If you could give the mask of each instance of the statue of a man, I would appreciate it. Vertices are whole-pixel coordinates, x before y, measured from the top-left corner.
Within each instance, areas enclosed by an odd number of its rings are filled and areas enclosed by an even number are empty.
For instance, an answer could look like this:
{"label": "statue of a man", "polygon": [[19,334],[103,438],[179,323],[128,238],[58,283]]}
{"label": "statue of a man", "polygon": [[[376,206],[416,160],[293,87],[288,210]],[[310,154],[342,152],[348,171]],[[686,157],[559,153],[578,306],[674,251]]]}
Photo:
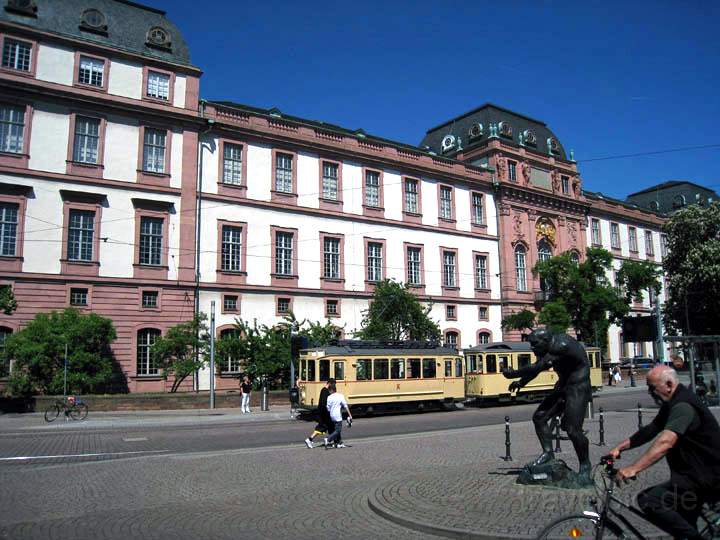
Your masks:
{"label": "statue of a man", "polygon": [[589,443],[582,430],[587,403],[591,398],[590,367],[584,346],[567,334],[555,334],[547,329],[541,328],[533,331],[529,336],[529,343],[538,360],[533,365],[516,370],[504,370],[503,375],[507,378],[521,378],[509,384],[509,391],[515,392],[533,380],[540,372],[553,368],[559,378],[551,394],[542,401],[533,416],[533,421],[543,452],[531,465],[535,466],[545,464],[555,459],[552,447],[552,430],[550,423],[557,415],[562,417],[561,425],[566,432],[573,445],[580,464],[579,474],[590,479],[591,465],[589,458]]}

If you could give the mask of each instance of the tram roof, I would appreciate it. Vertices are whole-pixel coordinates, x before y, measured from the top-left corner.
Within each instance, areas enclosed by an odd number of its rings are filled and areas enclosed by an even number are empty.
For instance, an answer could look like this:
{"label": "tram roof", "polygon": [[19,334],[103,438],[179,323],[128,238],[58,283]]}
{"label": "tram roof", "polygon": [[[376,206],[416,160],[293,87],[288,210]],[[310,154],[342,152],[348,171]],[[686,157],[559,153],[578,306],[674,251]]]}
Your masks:
{"label": "tram roof", "polygon": [[414,342],[377,342],[354,340],[344,340],[337,343],[321,347],[310,348],[304,350],[313,352],[324,351],[325,356],[373,355],[386,355],[401,356],[405,357],[417,355],[459,355],[457,349],[438,345],[434,346],[432,343]]}
{"label": "tram roof", "polygon": [[515,352],[531,352],[530,342],[493,342],[495,343],[482,344],[472,347],[463,349],[466,352],[500,352],[504,351]]}

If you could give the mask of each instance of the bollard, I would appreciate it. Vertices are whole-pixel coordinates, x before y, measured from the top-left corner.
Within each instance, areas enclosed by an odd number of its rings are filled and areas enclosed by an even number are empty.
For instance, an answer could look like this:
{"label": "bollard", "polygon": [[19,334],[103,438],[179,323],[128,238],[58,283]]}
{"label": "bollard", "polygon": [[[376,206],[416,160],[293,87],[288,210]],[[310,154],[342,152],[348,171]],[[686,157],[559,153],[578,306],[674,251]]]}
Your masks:
{"label": "bollard", "polygon": [[555,452],[558,453],[562,452],[560,444],[560,417],[556,415],[555,422],[556,420],[555,431]]}
{"label": "bollard", "polygon": [[600,438],[599,443],[600,446],[605,446],[605,442],[604,435],[605,435],[604,428],[604,414],[603,409],[601,406],[599,409],[599,434]]}
{"label": "bollard", "polygon": [[510,431],[509,416],[505,416],[505,438],[506,454],[504,458],[505,461],[512,461],[511,452]]}
{"label": "bollard", "polygon": [[265,380],[263,380],[262,392],[261,397],[261,410],[264,411],[268,411],[269,409],[268,388]]}
{"label": "bollard", "polygon": [[643,427],[642,414],[642,410],[640,402],[637,403],[638,415],[638,429],[642,428]]}

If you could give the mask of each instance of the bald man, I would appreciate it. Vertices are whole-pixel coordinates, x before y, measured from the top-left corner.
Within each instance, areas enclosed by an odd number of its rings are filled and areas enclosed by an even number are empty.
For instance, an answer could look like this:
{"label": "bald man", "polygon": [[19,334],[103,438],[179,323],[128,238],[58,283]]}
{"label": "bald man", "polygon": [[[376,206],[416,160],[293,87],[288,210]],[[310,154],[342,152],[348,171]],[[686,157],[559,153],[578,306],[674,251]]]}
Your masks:
{"label": "bald man", "polygon": [[618,471],[618,481],[627,480],[648,468],[665,455],[671,472],[670,481],[645,490],[638,495],[638,504],[652,522],[676,538],[701,539],[696,526],[702,503],[720,500],[720,428],[717,421],[706,405],[702,404],[695,394],[679,382],[677,374],[672,367],[661,365],[652,369],[647,376],[648,392],[661,408],[652,422],[612,449],[610,454],[618,459],[623,451],[640,446],[655,439],[651,447],[633,463]]}

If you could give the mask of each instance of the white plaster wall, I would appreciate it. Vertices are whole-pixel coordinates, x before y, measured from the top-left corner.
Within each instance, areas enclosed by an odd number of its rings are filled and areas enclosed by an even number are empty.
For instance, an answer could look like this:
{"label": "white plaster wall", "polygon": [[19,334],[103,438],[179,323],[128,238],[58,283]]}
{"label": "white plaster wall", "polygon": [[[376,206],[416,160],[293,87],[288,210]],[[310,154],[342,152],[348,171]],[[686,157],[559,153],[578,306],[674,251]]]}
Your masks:
{"label": "white plaster wall", "polygon": [[49,45],[44,43],[40,43],[38,49],[36,71],[36,79],[66,85],[73,85],[74,55],[74,51],[70,49],[54,45]]}
{"label": "white plaster wall", "polygon": [[36,103],[32,121],[32,131],[29,151],[30,155],[29,162],[29,168],[39,170],[65,174],[66,166],[69,131],[69,118],[67,109],[44,103]]}
{"label": "white plaster wall", "polygon": [[471,231],[471,215],[470,192],[466,187],[454,187],[454,197],[456,226],[458,230],[467,231]]}
{"label": "white plaster wall", "polygon": [[115,58],[113,58],[110,63],[108,78],[108,93],[114,95],[126,97],[134,99],[141,99],[142,95],[142,74],[143,70],[142,65]]}
{"label": "white plaster wall", "polygon": [[[217,193],[217,186],[219,171],[219,143],[217,138],[206,134],[200,136],[202,156],[202,182],[202,191],[205,193]],[[243,166],[248,166],[244,162]]]}
{"label": "white plaster wall", "polygon": [[437,182],[433,180],[421,179],[421,186],[422,208],[422,223],[428,225],[438,225],[438,205]]}
{"label": "white plaster wall", "polygon": [[[248,198],[260,200],[270,200],[272,165],[272,149],[268,146],[252,145],[248,145],[247,160],[247,182],[248,186],[247,193]],[[214,173],[217,177],[217,168],[215,168]]]}
{"label": "white plaster wall", "polygon": [[359,164],[352,162],[343,162],[343,211],[347,213],[363,215],[363,192],[362,187],[363,183],[362,168]]}
{"label": "white plaster wall", "polygon": [[498,235],[498,222],[497,209],[494,197],[491,193],[485,193],[486,201],[485,209],[486,213],[487,233],[491,235]]}
{"label": "white plaster wall", "polygon": [[402,192],[402,177],[398,172],[385,170],[384,175],[384,198],[385,218],[400,221],[404,218],[402,213],[404,202]]}
{"label": "white plaster wall", "polygon": [[319,208],[319,193],[320,189],[319,184],[319,160],[317,156],[303,153],[298,153],[297,158],[297,192],[298,196],[297,201],[298,206],[315,208]]}
{"label": "white plaster wall", "polygon": [[179,129],[174,129],[172,132],[172,141],[170,161],[170,172],[171,176],[170,181],[170,186],[174,188],[180,188],[182,183],[183,142],[183,132]]}
{"label": "white plaster wall", "polygon": [[109,116],[107,120],[105,144],[104,178],[129,182],[137,182],[137,176],[139,145],[139,128],[136,120],[114,116]]}
{"label": "white plaster wall", "polygon": [[186,84],[186,76],[178,74],[176,74],[174,89],[173,104],[175,107],[184,108],[185,106]]}

